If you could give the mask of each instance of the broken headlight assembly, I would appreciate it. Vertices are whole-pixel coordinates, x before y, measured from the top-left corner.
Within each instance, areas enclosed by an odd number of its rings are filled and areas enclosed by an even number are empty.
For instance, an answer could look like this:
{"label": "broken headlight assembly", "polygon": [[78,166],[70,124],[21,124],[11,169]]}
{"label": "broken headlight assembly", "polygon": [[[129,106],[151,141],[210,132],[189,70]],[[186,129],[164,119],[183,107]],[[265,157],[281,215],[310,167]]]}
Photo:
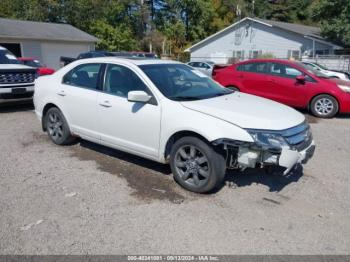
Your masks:
{"label": "broken headlight assembly", "polygon": [[282,148],[290,148],[283,136],[277,133],[269,133],[268,131],[262,130],[263,131],[257,130],[249,130],[248,128],[247,132],[251,135],[255,142],[256,146],[257,146],[262,149],[267,150],[280,152]]}

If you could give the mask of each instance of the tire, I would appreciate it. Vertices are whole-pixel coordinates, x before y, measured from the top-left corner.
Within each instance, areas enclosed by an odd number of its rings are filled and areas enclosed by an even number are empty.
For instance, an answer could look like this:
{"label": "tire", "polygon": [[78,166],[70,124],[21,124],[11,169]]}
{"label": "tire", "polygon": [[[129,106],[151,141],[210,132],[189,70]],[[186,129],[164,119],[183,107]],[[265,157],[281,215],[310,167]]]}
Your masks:
{"label": "tire", "polygon": [[66,145],[72,143],[75,139],[71,134],[68,124],[64,116],[58,108],[54,107],[49,109],[46,113],[44,118],[46,130],[50,138],[55,144],[60,145]]}
{"label": "tire", "polygon": [[236,92],[240,92],[239,88],[238,88],[235,86],[227,86],[227,88],[231,90]]}
{"label": "tire", "polygon": [[332,96],[324,94],[323,95],[319,95],[314,98],[311,103],[311,113],[317,117],[324,118],[331,118],[335,116],[338,113],[339,107],[338,101]]}
{"label": "tire", "polygon": [[208,193],[223,183],[226,169],[226,161],[222,154],[216,152],[212,146],[198,138],[189,136],[190,137],[184,137],[175,142],[170,153],[170,164],[175,181],[187,190],[197,193]]}

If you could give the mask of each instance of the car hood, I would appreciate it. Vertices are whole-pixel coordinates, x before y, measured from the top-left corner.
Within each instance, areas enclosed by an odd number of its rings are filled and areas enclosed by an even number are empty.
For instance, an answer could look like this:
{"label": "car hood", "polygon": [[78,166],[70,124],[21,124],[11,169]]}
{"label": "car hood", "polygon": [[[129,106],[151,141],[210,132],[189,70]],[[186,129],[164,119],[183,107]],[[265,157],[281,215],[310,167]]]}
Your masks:
{"label": "car hood", "polygon": [[21,64],[0,64],[0,70],[5,69],[12,69],[10,70],[15,69],[33,69],[35,68],[31,67]]}
{"label": "car hood", "polygon": [[350,88],[350,82],[348,81],[335,78],[330,78],[332,79],[327,79],[327,80],[335,83],[341,85],[349,86]]}
{"label": "car hood", "polygon": [[192,101],[181,102],[182,105],[187,108],[193,110],[203,113],[244,128],[274,130],[282,130],[290,128],[300,124],[305,121],[305,117],[300,113],[289,107],[273,101],[259,97],[242,93],[236,92],[235,93],[228,95],[207,99]]}

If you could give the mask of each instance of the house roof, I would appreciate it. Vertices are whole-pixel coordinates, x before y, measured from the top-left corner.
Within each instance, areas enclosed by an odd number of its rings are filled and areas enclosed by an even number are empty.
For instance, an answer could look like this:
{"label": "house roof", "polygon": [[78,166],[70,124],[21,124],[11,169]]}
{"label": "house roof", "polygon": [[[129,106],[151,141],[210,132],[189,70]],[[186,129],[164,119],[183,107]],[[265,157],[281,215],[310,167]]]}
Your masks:
{"label": "house roof", "polygon": [[39,22],[19,20],[0,18],[0,37],[8,38],[21,39],[51,40],[56,41],[85,42],[89,42],[93,43],[98,41],[97,38],[83,31],[68,24],[49,23],[43,22]]}
{"label": "house roof", "polygon": [[309,37],[334,46],[337,46],[329,42],[326,42],[321,36],[321,32],[319,27],[307,26],[305,25],[289,23],[276,21],[257,18],[246,17],[242,19],[231,25],[212,35],[208,37],[187,49],[186,48],[185,52],[189,52],[208,41],[215,37],[225,33],[240,23],[244,22],[244,21],[248,20],[266,25],[267,26],[279,28],[283,30],[289,31],[294,33],[299,34],[305,37]]}
{"label": "house roof", "polygon": [[256,20],[273,26],[276,27],[289,31],[300,34],[304,36],[312,36],[318,38],[322,38],[321,35],[321,31],[319,27],[309,26],[299,24],[283,22],[270,20],[263,19],[257,18],[253,18]]}

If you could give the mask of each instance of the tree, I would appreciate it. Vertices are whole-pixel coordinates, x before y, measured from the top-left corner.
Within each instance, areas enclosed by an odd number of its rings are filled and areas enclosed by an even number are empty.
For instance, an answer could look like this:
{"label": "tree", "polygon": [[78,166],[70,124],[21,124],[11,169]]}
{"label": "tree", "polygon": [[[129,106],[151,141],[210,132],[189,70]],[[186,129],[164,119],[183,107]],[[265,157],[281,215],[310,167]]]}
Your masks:
{"label": "tree", "polygon": [[315,17],[320,21],[321,25],[321,32],[324,37],[341,45],[350,47],[350,0],[320,0],[318,4],[315,6],[314,13]]}
{"label": "tree", "polygon": [[137,50],[138,44],[134,36],[132,31],[124,24],[113,26],[104,20],[96,20],[91,26],[89,30],[94,35],[101,40],[97,44],[97,49],[105,50],[118,51],[124,51]]}

